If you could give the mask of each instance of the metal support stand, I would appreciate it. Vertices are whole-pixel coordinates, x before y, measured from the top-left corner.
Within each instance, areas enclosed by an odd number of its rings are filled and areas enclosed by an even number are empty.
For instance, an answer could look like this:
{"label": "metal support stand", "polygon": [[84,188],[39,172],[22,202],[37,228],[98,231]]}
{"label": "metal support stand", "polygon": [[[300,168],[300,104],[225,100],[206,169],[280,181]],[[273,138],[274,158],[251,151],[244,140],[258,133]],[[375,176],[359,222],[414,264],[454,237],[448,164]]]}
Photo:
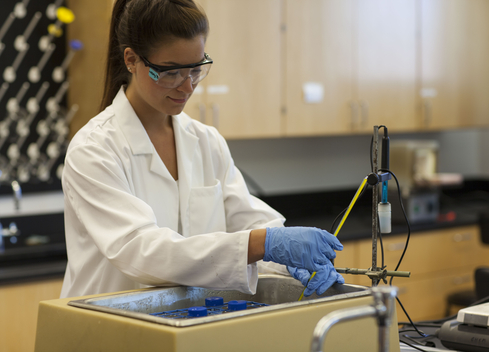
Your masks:
{"label": "metal support stand", "polygon": [[[378,218],[378,188],[376,185],[372,187],[372,262],[371,271],[378,271],[377,264],[377,237],[379,229]],[[377,175],[378,173],[378,130],[379,130],[378,126],[374,126],[372,159],[373,157],[373,173]],[[377,286],[379,282],[379,278],[372,277],[372,287]]]}

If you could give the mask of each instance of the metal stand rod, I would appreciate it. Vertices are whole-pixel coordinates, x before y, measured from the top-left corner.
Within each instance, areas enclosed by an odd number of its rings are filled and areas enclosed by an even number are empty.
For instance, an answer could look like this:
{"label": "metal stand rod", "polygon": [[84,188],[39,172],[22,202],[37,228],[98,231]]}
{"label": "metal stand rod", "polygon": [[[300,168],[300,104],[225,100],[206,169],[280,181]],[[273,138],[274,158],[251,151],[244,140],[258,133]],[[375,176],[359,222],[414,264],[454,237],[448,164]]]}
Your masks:
{"label": "metal stand rod", "polygon": [[[338,273],[346,274],[359,275],[365,275],[372,276],[373,272],[372,271],[368,269],[346,268],[335,268]],[[379,278],[383,276],[406,277],[410,277],[410,272],[406,271],[391,271],[383,270],[381,271],[376,271],[375,274],[378,274]]]}
{"label": "metal stand rod", "polygon": [[[373,186],[372,189],[372,265],[371,270],[376,271],[377,269],[377,237],[379,228],[378,221],[378,190],[377,186]],[[378,132],[379,128],[378,126],[374,126],[372,158],[373,158],[373,168],[372,172],[375,174],[378,174]],[[380,280],[372,277],[372,287],[377,286]]]}

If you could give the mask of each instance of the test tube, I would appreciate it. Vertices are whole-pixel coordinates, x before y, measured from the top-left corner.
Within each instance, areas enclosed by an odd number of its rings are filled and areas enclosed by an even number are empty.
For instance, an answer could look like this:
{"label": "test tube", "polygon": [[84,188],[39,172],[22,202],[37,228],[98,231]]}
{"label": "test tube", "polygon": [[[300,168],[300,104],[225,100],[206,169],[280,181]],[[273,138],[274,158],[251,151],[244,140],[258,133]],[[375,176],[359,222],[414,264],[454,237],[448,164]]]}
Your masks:
{"label": "test tube", "polygon": [[14,7],[14,11],[13,12],[17,18],[21,19],[25,17],[27,13],[27,11],[26,9],[30,0],[23,0],[22,2],[18,2]]}
{"label": "test tube", "polygon": [[63,0],[58,0],[53,3],[48,5],[46,9],[46,14],[49,19],[52,20],[56,19],[56,11],[58,7],[60,7],[63,2]]}
{"label": "test tube", "polygon": [[10,13],[7,19],[4,23],[0,29],[0,56],[3,51],[5,47],[5,45],[2,41],[3,38],[6,33],[12,24],[16,17],[14,13],[12,13],[14,12]]}
{"label": "test tube", "polygon": [[62,24],[68,24],[74,21],[75,17],[72,11],[67,8],[63,7],[59,7],[56,11],[57,22],[48,26],[48,35],[43,36],[39,41],[39,48],[42,52],[48,49],[50,44],[54,37],[60,37],[62,34]]}
{"label": "test tube", "polygon": [[22,99],[30,85],[26,82],[25,82],[15,97],[10,99],[7,103],[7,110],[9,113],[7,118],[0,122],[0,150],[7,140],[10,134],[10,128],[12,121],[17,119],[20,110],[19,103]]}
{"label": "test tube", "polygon": [[34,29],[37,25],[39,21],[42,16],[41,12],[36,12],[22,35],[17,36],[14,42],[14,46],[19,53],[20,51],[24,50],[28,40]]}
{"label": "test tube", "polygon": [[[53,142],[59,147],[66,141],[66,135],[68,134],[69,130],[67,126],[67,122],[71,121],[71,120],[78,110],[79,106],[75,103],[70,109],[66,115],[65,119],[59,119],[55,124],[54,121],[57,114],[51,114],[45,119],[39,121],[37,125],[36,130],[39,135],[39,137],[36,143],[38,149],[42,149],[41,148],[52,131],[55,131],[58,135],[57,139]],[[55,148],[53,145],[51,148]]]}
{"label": "test tube", "polygon": [[[26,119],[20,120],[17,126],[18,129],[22,129],[23,134],[18,132],[21,137],[17,140],[17,144],[20,150],[21,149],[26,139],[30,132],[30,127],[33,121],[39,110],[39,102],[41,101],[50,85],[48,82],[44,82],[35,97],[30,98],[27,103],[27,109],[29,113]],[[27,129],[29,133],[25,134],[25,129]]]}
{"label": "test tube", "polygon": [[45,81],[41,86],[41,87],[35,96],[30,98],[29,99],[27,103],[27,109],[29,113],[37,113],[39,109],[39,102],[41,101],[50,85],[49,82]]}
{"label": "test tube", "polygon": [[30,180],[32,171],[31,172],[32,165],[29,163],[22,163],[17,169],[17,179],[22,183],[26,183]]}
{"label": "test tube", "polygon": [[16,144],[11,144],[7,150],[7,155],[10,160],[11,165],[15,165],[20,157],[20,151],[17,146]]}
{"label": "test tube", "polygon": [[18,19],[24,18],[27,12],[26,9],[29,0],[25,0],[23,1],[18,3],[14,6],[14,10],[9,15],[4,23],[0,29],[0,55],[1,55],[5,47],[4,42],[3,44],[2,40],[4,36],[12,25],[15,18],[20,18]]}
{"label": "test tube", "polygon": [[65,58],[61,66],[57,66],[53,71],[52,76],[53,80],[58,83],[62,82],[65,78],[65,72],[67,69],[76,52],[82,49],[83,45],[81,41],[77,40],[71,40],[69,43],[70,47],[70,51],[69,52]]}
{"label": "test tube", "polygon": [[1,102],[5,94],[9,87],[9,84],[6,82],[4,82],[0,88],[0,102]]}
{"label": "test tube", "polygon": [[20,110],[19,104],[20,102],[23,98],[28,89],[29,89],[30,85],[28,82],[24,82],[24,83],[19,91],[15,97],[9,99],[6,106],[10,116],[13,116],[17,114]]}
{"label": "test tube", "polygon": [[64,119],[58,119],[55,124],[53,128],[53,129],[58,135],[57,140],[56,138],[57,143],[61,145],[62,144],[66,142],[66,136],[68,135],[69,131],[69,125],[72,119],[76,113],[79,109],[79,107],[77,104],[73,104],[72,106],[66,115]]}
{"label": "test tube", "polygon": [[29,80],[33,83],[38,83],[41,78],[41,72],[43,69],[48,60],[52,54],[56,47],[56,45],[52,43],[51,43],[39,62],[37,66],[34,66],[29,70],[28,75]]}
{"label": "test tube", "polygon": [[27,149],[27,154],[32,163],[34,163],[38,160],[40,156],[40,152],[38,146],[37,148],[37,143],[31,143]]}
{"label": "test tube", "polygon": [[62,178],[62,176],[64,168],[64,164],[62,163],[59,165],[58,166],[56,170],[56,174],[57,178],[61,180]]}
{"label": "test tube", "polygon": [[69,86],[69,82],[65,81],[60,87],[54,97],[49,98],[46,104],[46,110],[50,113],[52,114],[57,113],[60,109],[59,104],[61,100],[66,92]]}
{"label": "test tube", "polygon": [[12,166],[8,163],[4,163],[5,166],[2,166],[1,172],[0,175],[0,182],[5,182],[9,181],[12,168]]}
{"label": "test tube", "polygon": [[18,53],[14,62],[11,66],[6,67],[3,74],[3,77],[6,82],[11,83],[15,81],[16,79],[16,73],[23,59],[29,48],[29,45],[26,43],[23,50]]}

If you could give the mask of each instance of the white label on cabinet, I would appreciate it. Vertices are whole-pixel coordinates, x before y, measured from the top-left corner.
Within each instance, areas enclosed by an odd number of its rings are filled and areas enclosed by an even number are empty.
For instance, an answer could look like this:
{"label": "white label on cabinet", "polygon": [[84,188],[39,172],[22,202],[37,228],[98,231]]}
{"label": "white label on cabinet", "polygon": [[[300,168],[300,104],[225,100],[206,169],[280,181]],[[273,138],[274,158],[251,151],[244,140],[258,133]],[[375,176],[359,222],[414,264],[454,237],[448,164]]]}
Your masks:
{"label": "white label on cabinet", "polygon": [[226,94],[229,92],[229,86],[227,85],[209,85],[207,88],[208,95],[209,94],[219,95]]}
{"label": "white label on cabinet", "polygon": [[434,88],[422,88],[420,91],[420,96],[424,98],[435,97],[437,96],[437,90]]}
{"label": "white label on cabinet", "polygon": [[204,90],[203,86],[198,86],[194,89],[193,94],[199,95],[202,94]]}
{"label": "white label on cabinet", "polygon": [[324,95],[324,88],[322,84],[321,83],[311,82],[307,82],[303,84],[303,94],[304,102],[307,103],[319,103],[323,101]]}

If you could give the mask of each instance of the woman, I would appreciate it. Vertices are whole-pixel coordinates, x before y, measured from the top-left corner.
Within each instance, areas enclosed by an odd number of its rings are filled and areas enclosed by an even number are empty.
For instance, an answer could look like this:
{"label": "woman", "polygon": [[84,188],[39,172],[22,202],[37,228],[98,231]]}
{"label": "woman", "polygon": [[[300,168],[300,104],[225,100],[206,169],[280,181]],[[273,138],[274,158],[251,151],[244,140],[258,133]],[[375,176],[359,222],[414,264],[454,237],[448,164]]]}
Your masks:
{"label": "woman", "polygon": [[[209,27],[206,16],[191,0],[116,0],[111,23],[105,90],[101,113],[88,122],[74,137],[67,152],[62,183],[65,196],[65,222],[68,262],[61,296],[66,297],[134,289],[154,285],[183,285],[222,289],[232,289],[253,294],[256,289],[259,260],[261,272],[287,273],[284,266],[307,287],[306,296],[315,291],[320,294],[335,282],[344,283],[343,279],[334,269],[330,261],[342,246],[336,238],[325,231],[312,228],[286,228],[281,215],[248,192],[244,180],[234,164],[225,141],[215,129],[191,119],[182,111],[198,83],[207,75],[213,61],[203,50]],[[309,277],[314,270],[318,272],[308,284]]]}

